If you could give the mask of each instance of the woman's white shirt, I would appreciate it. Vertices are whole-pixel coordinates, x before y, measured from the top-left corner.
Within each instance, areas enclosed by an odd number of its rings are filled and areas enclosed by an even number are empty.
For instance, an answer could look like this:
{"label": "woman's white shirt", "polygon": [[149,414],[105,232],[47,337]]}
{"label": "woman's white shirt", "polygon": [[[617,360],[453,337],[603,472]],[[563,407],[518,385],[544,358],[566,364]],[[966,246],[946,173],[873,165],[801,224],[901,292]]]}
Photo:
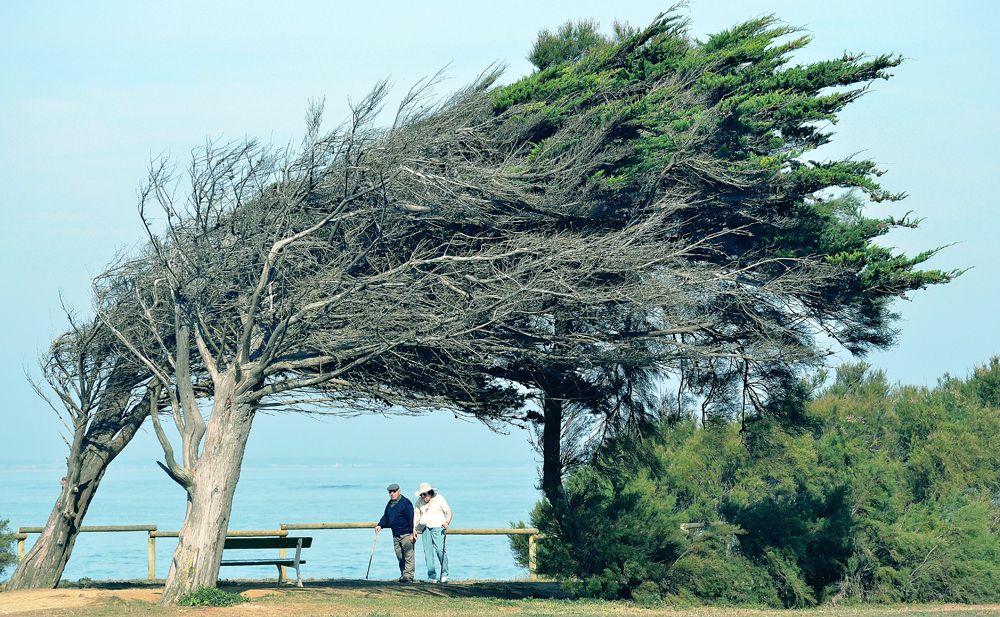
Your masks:
{"label": "woman's white shirt", "polygon": [[419,523],[419,527],[443,527],[447,519],[447,512],[451,511],[446,501],[441,494],[436,494],[432,499],[426,502],[422,497],[418,497],[417,502],[417,508],[420,514]]}

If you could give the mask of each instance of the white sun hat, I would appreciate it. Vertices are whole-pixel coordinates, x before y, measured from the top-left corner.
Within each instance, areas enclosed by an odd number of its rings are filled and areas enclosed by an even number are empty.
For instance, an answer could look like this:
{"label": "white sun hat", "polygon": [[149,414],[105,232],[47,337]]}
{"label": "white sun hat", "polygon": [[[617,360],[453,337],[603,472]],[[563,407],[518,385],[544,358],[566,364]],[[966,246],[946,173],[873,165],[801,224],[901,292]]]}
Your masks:
{"label": "white sun hat", "polygon": [[430,483],[423,482],[425,483],[421,483],[419,489],[415,494],[416,497],[420,497],[424,493],[432,491],[436,491],[437,489],[431,487]]}

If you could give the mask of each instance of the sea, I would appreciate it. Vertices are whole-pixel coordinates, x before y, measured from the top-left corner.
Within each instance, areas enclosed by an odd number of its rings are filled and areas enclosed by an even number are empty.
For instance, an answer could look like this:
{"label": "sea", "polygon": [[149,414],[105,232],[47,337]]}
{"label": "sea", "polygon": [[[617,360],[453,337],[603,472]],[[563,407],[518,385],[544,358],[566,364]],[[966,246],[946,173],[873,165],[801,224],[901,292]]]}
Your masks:
{"label": "sea", "polygon": [[[412,502],[420,482],[428,482],[444,496],[453,510],[452,528],[509,528],[512,522],[525,520],[539,498],[535,465],[500,467],[450,467],[296,464],[247,460],[235,493],[229,530],[277,530],[281,524],[322,523],[374,523],[380,518],[387,502],[386,486],[397,482]],[[158,468],[142,466],[113,467],[108,470],[83,524],[88,525],[156,525],[159,531],[179,531],[186,510],[186,493]],[[377,539],[372,528],[352,530],[312,530],[289,533],[314,537],[312,547],[304,552],[303,578],[330,579],[364,579],[371,560],[370,580],[392,580],[400,576],[389,533],[379,533]],[[147,532],[81,533],[63,575],[64,581],[145,579],[148,571]],[[11,532],[18,527],[44,526],[58,495],[64,468],[53,466],[0,466],[0,519],[8,519]],[[449,535],[446,546],[452,580],[514,580],[527,578],[528,571],[515,565],[507,536]],[[275,566],[223,567],[219,577],[229,579],[275,579]],[[176,538],[156,538],[156,577],[165,578],[177,542]],[[419,540],[416,549],[417,578],[426,577],[422,546]],[[39,536],[30,533],[26,548]]]}

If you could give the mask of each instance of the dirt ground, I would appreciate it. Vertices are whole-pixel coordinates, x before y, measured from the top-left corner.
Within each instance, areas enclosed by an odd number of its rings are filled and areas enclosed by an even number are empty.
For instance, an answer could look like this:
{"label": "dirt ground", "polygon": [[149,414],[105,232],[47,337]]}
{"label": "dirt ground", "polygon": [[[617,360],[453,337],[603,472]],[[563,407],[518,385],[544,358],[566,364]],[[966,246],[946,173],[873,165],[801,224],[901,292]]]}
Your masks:
{"label": "dirt ground", "polygon": [[[229,609],[219,608],[165,607],[166,613],[181,612],[202,615],[229,615],[236,608],[240,614],[258,617],[288,617],[291,608],[344,599],[405,597],[478,598],[486,597],[512,600],[528,598],[556,598],[564,596],[555,583],[460,582],[441,585],[420,583],[406,584],[378,581],[307,581],[305,587],[278,586],[273,583],[228,581],[220,582],[220,588],[230,592],[241,593],[251,599],[250,603]],[[107,603],[108,609],[99,613],[117,614],[110,604],[139,602],[157,604],[162,592],[162,585],[134,581],[124,582],[93,583],[83,587],[73,584],[55,589],[0,592],[0,616],[15,615],[35,616],[91,614],[86,608]],[[252,601],[266,596],[269,601],[259,604]],[[136,613],[135,609],[120,612]]]}
{"label": "dirt ground", "polygon": [[134,589],[112,590],[100,589],[54,589],[32,590],[0,593],[0,615],[10,615],[33,611],[40,611],[48,609],[65,609],[82,607],[91,604],[99,599],[106,598],[114,595],[125,599],[146,601],[156,603],[159,598],[159,591],[148,589]]}
{"label": "dirt ground", "polygon": [[[21,591],[0,593],[0,615],[15,615],[34,612],[41,614],[61,614],[71,609],[84,607],[100,602],[117,598],[128,601],[139,601],[155,604],[159,601],[162,589],[139,588],[107,589],[89,589],[54,589]],[[270,604],[266,606],[256,606],[252,603],[240,605],[244,612],[263,617],[287,616],[287,605]],[[285,589],[247,589],[238,590],[252,600],[269,594],[288,595],[294,594],[296,590]],[[178,612],[188,612],[196,609],[177,608]],[[210,609],[197,609],[208,611],[215,612]],[[223,614],[227,611],[218,611]]]}
{"label": "dirt ground", "polygon": [[219,586],[226,591],[242,593],[250,599],[248,603],[225,608],[158,606],[163,584],[134,581],[71,584],[59,589],[0,592],[0,616],[39,617],[172,617],[182,614],[186,617],[296,617],[314,615],[339,615],[343,617],[367,617],[397,615],[413,617],[435,617],[439,615],[505,617],[837,617],[1000,617],[1000,605],[923,605],[828,607],[791,611],[704,607],[700,608],[640,607],[631,603],[588,601],[560,602],[564,595],[557,584],[544,582],[460,582],[444,585],[347,580],[309,580],[304,588],[281,586],[263,581],[222,581]]}

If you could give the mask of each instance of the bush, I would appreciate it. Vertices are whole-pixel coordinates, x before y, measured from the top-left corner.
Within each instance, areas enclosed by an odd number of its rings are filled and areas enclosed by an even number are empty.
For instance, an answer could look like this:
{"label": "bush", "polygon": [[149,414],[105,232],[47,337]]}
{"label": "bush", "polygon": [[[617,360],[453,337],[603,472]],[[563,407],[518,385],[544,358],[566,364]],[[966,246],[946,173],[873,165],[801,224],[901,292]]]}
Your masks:
{"label": "bush", "polygon": [[598,24],[591,20],[581,20],[575,24],[571,21],[567,21],[554,33],[546,29],[541,30],[528,57],[529,61],[540,70],[577,58],[596,45],[607,45],[610,40],[598,31]]}
{"label": "bush", "polygon": [[[802,404],[803,420],[794,431],[766,421],[750,427],[721,421],[703,428],[693,421],[663,422],[646,435],[614,439],[595,451],[592,461],[564,481],[573,533],[563,533],[548,503],[540,501],[530,514],[531,524],[548,536],[538,544],[538,572],[563,578],[571,592],[601,598],[632,598],[645,604],[666,598],[670,603],[805,607],[831,600],[870,602],[994,602],[1000,595],[1000,502],[1000,463],[993,454],[1000,448],[1000,410],[992,405],[1000,378],[1000,361],[977,369],[967,380],[945,378],[934,389],[889,386],[883,374],[864,365],[843,366],[834,384]],[[512,542],[515,558],[526,564],[527,539]],[[696,530],[681,531],[680,523],[702,523]]]}
{"label": "bush", "polygon": [[9,519],[0,519],[0,577],[11,566],[15,564],[17,560],[15,550],[15,545],[16,541],[7,526],[9,523]]}
{"label": "bush", "polygon": [[245,596],[238,593],[230,593],[214,587],[208,587],[206,586],[183,596],[178,600],[177,605],[183,606],[228,607],[248,602],[250,600]]}

